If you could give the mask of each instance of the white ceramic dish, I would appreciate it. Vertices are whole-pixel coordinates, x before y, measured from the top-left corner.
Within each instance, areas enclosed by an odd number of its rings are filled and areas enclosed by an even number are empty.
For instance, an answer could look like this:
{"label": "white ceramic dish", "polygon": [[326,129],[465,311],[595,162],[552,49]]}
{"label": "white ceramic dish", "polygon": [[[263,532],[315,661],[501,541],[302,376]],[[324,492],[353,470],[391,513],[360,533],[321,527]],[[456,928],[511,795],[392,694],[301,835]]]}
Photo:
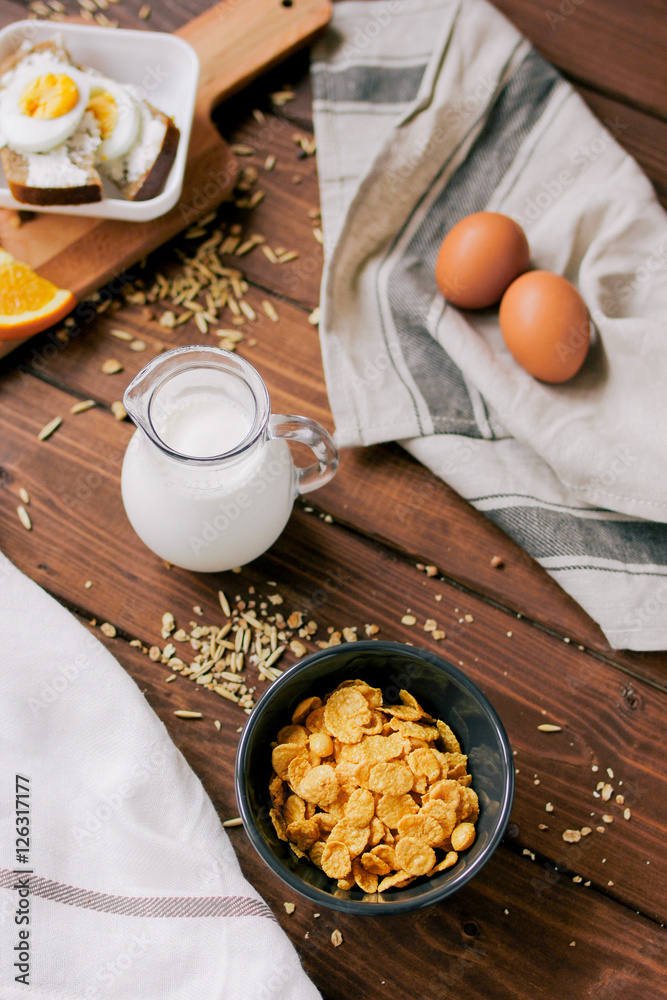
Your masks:
{"label": "white ceramic dish", "polygon": [[164,188],[160,194],[146,201],[134,202],[122,199],[110,181],[104,180],[104,198],[99,202],[85,205],[35,206],[16,201],[12,196],[0,164],[0,207],[134,221],[147,221],[161,216],[175,205],[181,193],[199,74],[199,60],[193,48],[180,37],[166,33],[121,29],[114,29],[83,25],[25,20],[9,25],[0,32],[0,62],[4,61],[26,40],[36,43],[59,35],[75,62],[92,67],[112,79],[139,87],[150,102],[173,119],[180,130],[180,139],[176,157]]}

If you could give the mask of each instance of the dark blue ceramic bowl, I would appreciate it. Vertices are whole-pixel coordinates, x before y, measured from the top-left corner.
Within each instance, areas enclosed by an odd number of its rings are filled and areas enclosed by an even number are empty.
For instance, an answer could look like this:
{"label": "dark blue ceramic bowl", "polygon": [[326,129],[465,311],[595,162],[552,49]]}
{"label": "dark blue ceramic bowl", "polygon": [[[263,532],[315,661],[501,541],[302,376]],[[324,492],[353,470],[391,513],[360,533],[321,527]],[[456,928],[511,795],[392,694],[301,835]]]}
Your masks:
{"label": "dark blue ceramic bowl", "polygon": [[[319,906],[364,915],[402,913],[437,903],[461,888],[481,870],[500,842],[509,819],[514,789],[514,768],[511,747],[499,717],[479,688],[459,669],[438,656],[412,646],[382,641],[362,641],[326,649],[301,660],[271,685],[259,701],[243,731],[236,758],[236,795],[245,830],[261,857],[284,882]],[[381,894],[365,895],[359,890],[343,891],[307,859],[297,859],[285,842],[278,840],[269,816],[270,802],[268,787],[272,772],[271,744],[280,728],[290,722],[294,707],[306,696],[327,694],[343,680],[358,677],[383,690],[385,703],[397,703],[399,688],[407,689],[427,711],[451,725],[469,759],[468,766],[480,803],[480,815],[476,825],[476,840],[470,849],[459,856],[458,864],[430,879],[421,878],[402,889],[391,889]]]}

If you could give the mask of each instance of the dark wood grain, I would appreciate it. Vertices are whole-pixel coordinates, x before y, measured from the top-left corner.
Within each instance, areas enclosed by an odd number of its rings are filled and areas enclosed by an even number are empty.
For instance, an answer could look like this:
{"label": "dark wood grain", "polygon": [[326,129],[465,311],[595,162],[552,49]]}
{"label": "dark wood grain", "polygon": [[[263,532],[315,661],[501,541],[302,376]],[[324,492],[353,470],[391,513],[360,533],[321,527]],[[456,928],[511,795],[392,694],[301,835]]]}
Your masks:
{"label": "dark wood grain", "polygon": [[[201,605],[204,621],[218,621],[217,589],[246,598],[275,581],[288,609],[306,609],[320,624],[310,650],[334,628],[378,623],[379,637],[418,643],[461,665],[489,696],[506,724],[516,754],[517,790],[508,836],[480,877],[446,903],[406,917],[359,920],[324,910],[316,920],[309,904],[287,890],[258,858],[241,828],[229,831],[245,874],[267,900],[326,1000],[408,997],[593,1000],[665,997],[660,921],[665,921],[664,721],[667,655],[613,652],[597,627],[525,553],[395,445],[345,452],[337,479],[297,508],[280,542],[240,574],[199,576],[166,566],[138,543],[123,513],[119,492],[120,464],[133,427],[113,419],[109,407],[140,367],[162,349],[203,339],[193,323],[169,332],[136,307],[125,305],[77,329],[67,346],[47,332],[0,364],[0,547],[17,565],[88,622],[136,681],[203,783],[222,819],[236,814],[232,776],[242,710],[182,678],[166,684],[167,673],[128,641],[159,642],[161,615],[169,609],[186,625]],[[221,107],[215,116],[225,139],[251,144],[256,152],[240,164],[256,166],[266,198],[251,214],[227,204],[220,209],[220,220],[299,251],[296,262],[272,266],[259,249],[228,262],[244,271],[259,320],[245,324],[240,352],[262,371],[276,410],[304,412],[331,427],[316,330],[306,319],[318,300],[322,253],[309,212],[317,206],[316,157],[300,159],[294,133],[312,134],[311,95],[306,56],[300,54]],[[498,5],[575,83],[601,120],[620,123],[614,134],[647,171],[662,199],[667,191],[665,40],[665,4],[661,0],[619,1],[496,0]],[[209,6],[206,0],[154,3],[148,25],[137,17],[142,0],[125,0],[108,11],[125,26],[173,29]],[[15,515],[21,485],[30,491],[33,531],[26,532]],[[108,334],[117,325],[144,339],[147,350],[137,354]],[[172,246],[156,253],[146,266],[170,273],[176,262]],[[0,24],[25,15],[23,4],[0,0]],[[574,846],[562,841],[562,830],[588,825],[595,831]],[[65,422],[47,442],[37,442],[38,429],[59,413]],[[267,96],[289,83],[296,99],[277,110]],[[91,396],[100,405],[76,417],[68,413],[72,401]],[[438,643],[421,627],[428,616],[437,620],[448,636]],[[593,795],[599,779],[610,781],[615,793],[605,805]],[[204,719],[188,722],[172,715],[176,707],[201,710]],[[280,323],[272,324],[259,308],[266,297],[278,308]],[[106,377],[100,365],[115,356],[125,369]],[[119,637],[107,640],[97,626],[105,620],[115,623]],[[563,726],[561,733],[544,734],[536,728],[544,720]],[[408,606],[419,619],[414,629],[399,623]],[[440,575],[429,579],[414,563],[436,564]],[[345,942],[335,950],[329,940],[337,926]],[[268,152],[278,157],[273,172],[262,166]],[[490,567],[493,554],[504,558],[502,571]],[[285,899],[298,904],[292,917],[283,908]],[[598,822],[603,810],[615,817],[610,825]],[[259,107],[266,117],[260,123],[250,113]]]}
{"label": "dark wood grain", "polygon": [[[36,441],[36,432],[53,413],[62,413],[69,398],[57,388],[42,385],[38,397],[28,403],[19,374],[5,378],[0,405],[0,429],[20,447],[22,478],[14,462],[5,462],[5,488],[11,495],[23,484],[31,495],[32,532],[26,533],[8,503],[3,504],[0,522],[5,553],[61,599],[87,609],[104,608],[122,633],[152,644],[164,609],[172,611],[178,622],[188,622],[196,603],[212,614],[219,585],[235,594],[252,585],[266,593],[265,580],[277,580],[288,610],[303,610],[323,624],[362,627],[371,620],[379,625],[381,638],[411,641],[438,652],[460,665],[488,694],[506,724],[517,758],[519,788],[514,818],[522,846],[552,857],[576,859],[578,872],[603,887],[612,879],[613,893],[654,918],[666,916],[658,877],[664,866],[659,808],[665,792],[660,743],[667,696],[638,681],[630,687],[621,673],[471,595],[419,573],[385,548],[299,508],[277,545],[242,573],[199,576],[174,568],[170,569],[138,543],[123,514],[118,485],[119,460],[132,429],[96,409],[68,419],[47,442]],[[634,818],[624,822],[621,807],[594,798],[593,791],[610,766]],[[614,827],[593,835],[575,850],[560,837],[566,828],[605,826],[599,817],[610,810]],[[437,643],[420,627],[432,617],[448,636]],[[48,454],[53,475],[48,492],[40,487],[40,466]],[[545,735],[536,728],[545,720],[563,726],[563,733]],[[419,619],[414,629],[400,623],[408,609]],[[553,816],[544,811],[548,801],[556,804]],[[179,679],[170,688],[175,698],[182,683]],[[221,700],[210,693],[214,712]],[[547,664],[548,688],[543,671],[535,667]],[[86,578],[93,581],[89,593],[83,588]]]}
{"label": "dark wood grain", "polygon": [[574,0],[570,4],[559,0],[492,0],[493,4],[507,16],[533,43],[537,49],[564,72],[587,86],[623,100],[664,119],[667,115],[667,77],[664,71],[665,5],[661,0],[639,0],[630,7],[622,0]]}
{"label": "dark wood grain", "polygon": [[[561,1000],[580,1000],[581,996],[610,1000],[616,996],[654,1000],[663,995],[660,928],[582,883],[574,883],[567,857],[561,871],[546,856],[531,858],[522,852],[522,838],[515,826],[483,873],[462,891],[440,905],[400,917],[354,918],[322,908],[314,919],[315,906],[285,886],[259,859],[241,827],[228,831],[246,877],[257,887],[298,949],[305,967],[328,1000],[349,1000],[352,996],[372,1000],[378,997],[422,998],[481,997],[502,1000],[529,1000],[548,994]],[[236,814],[233,787],[233,755],[244,716],[232,705],[216,702],[212,712],[210,694],[188,683],[164,684],[165,672],[122,641],[102,639],[136,679],[150,703],[164,721],[172,738],[197,772],[223,820]],[[192,722],[174,718],[173,711],[180,706],[201,710],[206,718]],[[335,927],[341,930],[345,942],[336,950],[329,938]],[[288,917],[282,903],[294,901],[297,910]],[[220,733],[212,726],[215,717],[223,723]],[[514,967],[520,956],[520,976]]]}
{"label": "dark wood grain", "polygon": [[[663,689],[667,687],[667,668],[665,655],[612,651],[598,626],[518,545],[396,445],[344,450],[337,478],[310,499],[314,506],[373,538],[381,538],[414,563],[436,565],[440,576],[482,595],[544,629],[549,629],[614,661],[632,677],[645,678]],[[212,339],[202,338],[193,321],[169,332],[156,321],[148,324],[137,307],[124,307],[120,312],[102,317],[94,326],[75,335],[67,347],[46,337],[35,338],[16,355],[15,361],[41,377],[65,386],[82,398],[92,398],[109,407],[148,359],[161,350]],[[260,370],[269,387],[276,412],[304,412],[333,429],[324,383],[317,334],[303,309],[272,295],[281,323],[273,324],[261,310],[265,288],[252,287],[247,296],[259,319],[242,327],[245,335],[258,341],[254,348],[242,343],[238,351]],[[108,331],[118,326],[144,339],[148,351],[139,354],[111,336]],[[240,260],[245,272],[258,257],[280,275],[299,262],[278,266],[270,264],[258,249]],[[124,364],[124,372],[111,376],[102,374],[102,363],[111,356]],[[157,261],[156,266],[169,275],[173,263]],[[493,555],[504,561],[502,570],[491,567]],[[228,258],[230,264],[239,264],[239,258]]]}

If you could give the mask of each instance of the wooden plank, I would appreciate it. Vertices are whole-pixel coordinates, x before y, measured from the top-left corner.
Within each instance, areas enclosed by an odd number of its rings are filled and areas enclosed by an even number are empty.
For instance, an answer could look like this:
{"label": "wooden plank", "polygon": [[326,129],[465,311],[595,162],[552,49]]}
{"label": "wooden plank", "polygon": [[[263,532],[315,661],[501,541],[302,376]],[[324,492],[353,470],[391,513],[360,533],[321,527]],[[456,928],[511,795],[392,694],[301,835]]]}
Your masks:
{"label": "wooden plank", "polygon": [[664,71],[664,53],[667,42],[667,25],[663,4],[654,0],[636,0],[631,9],[621,0],[574,0],[570,3],[554,0],[491,0],[529,39],[540,52],[563,71],[588,86],[633,103],[639,108],[663,117],[667,116],[667,77]]}
{"label": "wooden plank", "polygon": [[[344,450],[336,479],[308,500],[311,504],[372,537],[382,538],[415,563],[436,565],[440,575],[481,594],[520,615],[612,659],[631,675],[665,687],[665,655],[612,651],[598,626],[534,561],[494,525],[396,445]],[[212,340],[202,336],[192,321],[170,331],[144,319],[140,307],[125,306],[118,314],[101,316],[96,325],[76,336],[67,347],[46,337],[36,338],[11,360],[20,366],[27,364],[46,378],[67,386],[81,397],[95,399],[107,406],[120,399],[127,382],[161,349]],[[281,322],[273,324],[262,311],[261,303],[267,296],[263,289],[251,287],[246,297],[259,317],[239,328],[247,338],[258,340],[254,348],[242,343],[238,351],[260,370],[270,389],[274,409],[278,412],[301,412],[334,429],[324,387],[318,336],[301,309],[272,297]],[[108,333],[118,326],[145,340],[148,349],[140,354]],[[124,364],[124,372],[111,376],[102,374],[102,363],[112,357]],[[256,249],[243,258],[225,258],[246,272],[261,250]],[[499,556],[505,564],[501,570],[491,567],[492,556]],[[368,483],[372,482],[374,504],[367,503]],[[155,307],[156,317],[164,307]]]}
{"label": "wooden plank", "polygon": [[[199,775],[223,819],[236,813],[232,780],[234,750],[244,716],[237,707],[182,679],[166,685],[166,670],[127,644],[131,636],[158,642],[161,613],[170,608],[183,623],[197,617],[191,608],[202,605],[205,620],[218,621],[216,588],[248,598],[251,585],[265,594],[268,579],[277,580],[287,608],[306,607],[321,624],[317,638],[327,638],[326,628],[365,624],[373,608],[383,637],[419,642],[459,663],[486,689],[506,722],[517,754],[517,794],[509,839],[475,882],[444,904],[398,919],[360,921],[324,910],[318,920],[301,897],[289,894],[255,854],[241,828],[229,831],[245,873],[270,904],[326,998],[410,996],[531,997],[546,992],[557,997],[665,996],[658,927],[627,906],[664,919],[662,781],[658,776],[664,696],[599,659],[485,603],[495,595],[504,606],[532,609],[543,627],[555,627],[605,653],[608,649],[595,626],[519,549],[395,446],[345,453],[339,477],[313,499],[321,514],[298,511],[277,547],[242,573],[204,577],[166,568],[135,541],[119,506],[118,479],[121,457],[133,429],[99,407],[75,418],[67,413],[72,391],[111,403],[137,369],[161,347],[201,339],[193,325],[171,334],[128,307],[97,322],[67,347],[45,335],[23,349],[21,357],[69,388],[64,393],[4,364],[0,416],[0,534],[3,549],[33,577],[89,616],[118,624],[121,638],[104,641],[130,671]],[[274,296],[275,290],[309,308],[316,303],[317,284],[309,274],[292,296],[289,272],[269,267],[255,250],[240,265],[257,284],[247,294],[254,306],[270,296],[282,318],[277,325],[263,317],[241,329],[259,344],[239,348],[265,374],[277,409],[295,409],[330,423],[315,333],[301,309]],[[296,100],[277,116],[284,125],[280,158],[285,174],[263,202],[262,230],[273,241],[289,226],[299,251],[310,242],[306,210],[316,203],[314,162],[303,160],[304,181],[292,187],[289,113],[303,125],[307,104],[298,87]],[[608,808],[592,796],[601,774],[625,795],[633,817],[626,823],[612,796],[613,824],[573,845],[564,844],[559,834]],[[661,181],[660,123],[628,108],[631,131]],[[408,601],[421,621],[429,614],[446,624],[449,638],[436,644],[425,632],[397,624]],[[665,656],[612,655],[620,665],[664,682]],[[21,484],[32,492],[33,532],[25,533],[14,513]],[[125,326],[147,341],[148,350],[139,354],[105,334],[110,326]],[[407,561],[435,562],[451,579],[445,584],[415,572]],[[35,441],[36,431],[58,411],[66,422],[45,445]],[[241,142],[244,112],[257,105],[252,92],[239,105],[239,126],[226,118],[227,134]],[[153,17],[175,24],[185,8],[155,4]],[[112,354],[126,365],[119,376],[103,376],[98,367]],[[173,716],[175,707],[199,708],[206,718],[190,724]],[[545,717],[564,725],[563,733],[543,734],[535,729]],[[325,510],[348,522],[354,531],[321,521]],[[228,214],[256,232],[258,215]],[[612,114],[616,105],[594,93],[590,103]],[[505,557],[505,569],[490,571],[489,552]],[[329,940],[334,926],[342,929],[344,945],[335,950]],[[391,549],[358,537],[359,530],[389,542]],[[484,593],[485,600],[456,588],[463,582]],[[285,898],[298,903],[291,918],[283,908]],[[296,79],[286,66],[279,84]],[[188,0],[188,14],[206,5]],[[274,197],[286,205],[282,214],[272,203]],[[377,500],[370,510],[369,488]]]}
{"label": "wooden plank", "polygon": [[[400,917],[356,919],[327,909],[319,909],[283,885],[258,857],[241,827],[228,830],[245,876],[257,888],[296,947],[306,970],[327,1000],[349,1000],[352,981],[356,997],[447,997],[464,995],[472,999],[532,1000],[547,990],[557,998],[622,995],[653,999],[663,996],[660,929],[653,923],[555,868],[545,857],[531,861],[508,839],[476,880],[440,905]],[[120,640],[101,639],[132,675],[201,779],[222,820],[237,814],[233,785],[234,754],[243,715],[223,701],[211,713],[209,693],[190,684],[164,684],[153,663]],[[205,719],[189,722],[173,717],[176,707],[202,710]],[[329,940],[334,927],[342,931],[344,944],[335,950]],[[295,902],[295,912],[288,917],[283,902]],[[517,951],[521,954],[521,975],[516,976]],[[213,729],[213,716],[221,721],[221,731]]]}
{"label": "wooden plank", "polygon": [[[310,311],[318,304],[323,260],[322,247],[313,235],[313,230],[322,226],[321,220],[308,215],[319,208],[319,197],[316,156],[306,156],[296,140],[300,135],[309,142],[314,138],[312,131],[297,126],[290,120],[266,110],[264,123],[258,122],[247,112],[254,107],[253,96],[244,94],[224,105],[224,116],[216,115],[216,121],[229,142],[250,147],[255,151],[251,157],[242,157],[241,166],[252,166],[260,172],[256,188],[266,192],[266,198],[253,210],[250,220],[247,213],[230,213],[230,221],[245,221],[252,224],[252,231],[264,235],[271,246],[281,245],[297,251],[300,256],[287,267],[270,263],[260,249],[243,260],[243,268],[248,277],[258,284],[297,302]],[[269,171],[264,166],[269,156],[275,157],[275,166]]]}
{"label": "wooden plank", "polygon": [[[544,857],[531,862],[509,837],[477,879],[444,903],[408,915],[360,919],[322,908],[314,919],[315,906],[282,884],[257,856],[241,827],[228,830],[245,875],[260,892],[295,945],[308,972],[327,1000],[349,1000],[352,980],[356,997],[460,997],[506,1000],[533,1000],[547,989],[553,997],[611,996],[614,988],[623,996],[662,997],[660,929],[591,887],[572,882],[572,875],[560,872]],[[120,639],[109,640],[94,631],[131,674],[200,778],[223,821],[237,814],[233,782],[234,754],[243,715],[227,702],[217,702],[212,712],[209,693],[191,684],[164,684],[158,667]],[[176,708],[193,708],[204,713],[204,720],[188,721],[173,717]],[[335,927],[341,930],[345,943],[335,950],[329,939]],[[282,903],[295,902],[296,911],[288,917]],[[513,968],[520,947],[521,975],[517,977]],[[213,726],[214,717],[222,723],[219,733]]]}
{"label": "wooden plank", "polygon": [[[170,609],[180,624],[192,620],[194,604],[205,610],[203,621],[220,621],[217,587],[248,598],[249,586],[266,595],[266,580],[277,581],[286,612],[301,610],[321,624],[317,640],[327,636],[326,627],[355,626],[361,635],[369,620],[380,627],[378,637],[412,642],[434,650],[462,667],[484,689],[502,716],[517,754],[517,795],[512,819],[517,828],[516,844],[569,867],[619,900],[656,918],[665,914],[662,800],[665,793],[661,746],[667,696],[637,681],[630,687],[618,670],[449,585],[423,576],[387,550],[299,508],[276,546],[240,574],[198,575],[165,566],[138,543],[124,515],[119,494],[119,464],[132,428],[95,409],[67,420],[47,442],[36,441],[37,430],[55,414],[64,411],[70,397],[45,383],[31,398],[20,372],[6,377],[0,403],[0,440],[9,443],[4,447],[0,530],[6,555],[58,597],[92,615],[107,615],[126,637],[137,636],[148,645],[158,640],[162,613]],[[625,794],[626,803],[604,802],[594,796],[598,780],[606,778],[606,768],[612,768],[614,794]],[[28,488],[33,529],[26,533],[15,513],[19,487]],[[585,826],[605,828],[574,845],[563,844],[561,832]],[[421,626],[431,617],[447,632],[447,639],[437,643]],[[199,697],[196,686],[180,678],[169,686],[173,698],[186,685],[185,699]],[[408,606],[420,622],[414,629],[400,623]],[[214,717],[221,718],[221,699],[206,691]],[[546,721],[562,726],[562,732],[545,734],[536,727]],[[599,818],[608,812],[615,818],[610,826]],[[625,822],[621,812],[630,807],[633,819]],[[553,815],[544,810],[547,801],[554,804]]]}

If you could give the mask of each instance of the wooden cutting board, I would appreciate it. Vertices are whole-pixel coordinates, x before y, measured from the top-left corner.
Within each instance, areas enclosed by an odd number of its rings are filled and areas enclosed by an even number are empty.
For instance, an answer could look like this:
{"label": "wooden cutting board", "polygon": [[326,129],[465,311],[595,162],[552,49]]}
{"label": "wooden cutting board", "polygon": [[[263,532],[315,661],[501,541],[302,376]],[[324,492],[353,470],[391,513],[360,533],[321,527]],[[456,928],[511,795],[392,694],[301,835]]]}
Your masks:
{"label": "wooden cutting board", "polygon": [[[237,162],[211,120],[211,111],[221,101],[307,43],[327,24],[331,14],[331,0],[224,0],[175,32],[193,46],[200,60],[200,77],[182,196],[178,204],[163,217],[140,223],[41,213],[17,229],[14,211],[0,209],[0,246],[59,286],[71,290],[78,301],[117,276],[223,201],[233,187],[237,173]],[[10,352],[24,340],[0,341],[0,357]]]}

